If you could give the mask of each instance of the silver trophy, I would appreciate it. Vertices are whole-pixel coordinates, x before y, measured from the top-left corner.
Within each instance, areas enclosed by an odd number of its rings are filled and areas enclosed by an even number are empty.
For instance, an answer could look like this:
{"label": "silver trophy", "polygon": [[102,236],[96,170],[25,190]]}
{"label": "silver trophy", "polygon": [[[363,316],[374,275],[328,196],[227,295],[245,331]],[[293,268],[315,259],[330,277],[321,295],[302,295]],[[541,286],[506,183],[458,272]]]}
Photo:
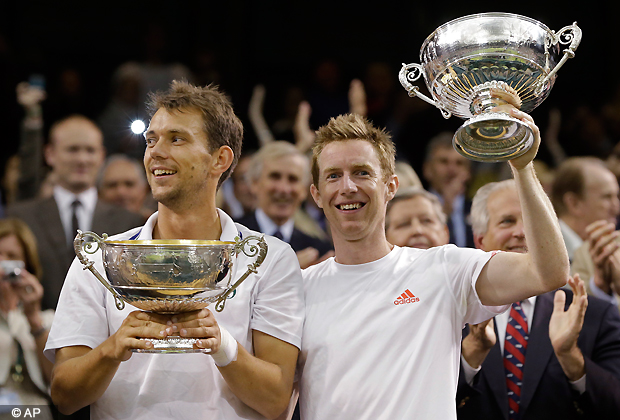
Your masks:
{"label": "silver trophy", "polygon": [[[506,161],[517,157],[527,152],[533,144],[533,134],[527,125],[505,113],[491,112],[492,107],[510,102],[519,105],[522,111],[529,113],[544,101],[553,86],[559,69],[568,59],[573,57],[582,37],[581,29],[574,23],[561,29],[556,33],[543,24],[531,18],[507,13],[483,13],[458,18],[439,27],[424,41],[420,51],[420,64],[404,64],[399,74],[399,81],[411,96],[416,96],[437,107],[446,119],[453,115],[467,120],[456,132],[453,141],[455,149],[469,159],[488,162]],[[423,76],[433,100],[420,92],[418,87],[411,83]],[[513,101],[505,101],[507,95]]]}
{"label": "silver trophy", "polygon": [[[228,298],[234,296],[237,287],[263,263],[267,253],[267,245],[263,237],[249,236],[243,239],[235,238],[235,242],[200,240],[108,240],[106,233],[101,237],[92,232],[79,231],[73,243],[75,251],[84,269],[89,269],[114,297],[117,309],[123,310],[126,302],[141,310],[167,314],[175,314],[202,309],[215,302],[216,311],[222,311]],[[148,339],[154,344],[150,350],[133,350],[137,352],[160,353],[182,353],[209,352],[209,350],[194,349],[195,340],[173,335],[164,339]],[[242,253],[254,260],[234,283],[236,256]],[[94,262],[88,258],[88,254],[93,254],[101,250],[106,276],[101,275],[94,266]]]}

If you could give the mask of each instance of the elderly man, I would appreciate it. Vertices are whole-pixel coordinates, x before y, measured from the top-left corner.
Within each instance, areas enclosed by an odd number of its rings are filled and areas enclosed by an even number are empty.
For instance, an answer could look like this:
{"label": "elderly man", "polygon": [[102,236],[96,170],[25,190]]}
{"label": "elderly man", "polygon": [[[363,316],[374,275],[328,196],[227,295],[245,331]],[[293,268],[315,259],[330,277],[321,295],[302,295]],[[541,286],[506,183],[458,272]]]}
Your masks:
{"label": "elderly man", "polygon": [[253,156],[247,171],[247,176],[256,199],[256,210],[236,221],[250,228],[279,238],[290,244],[298,256],[301,267],[305,268],[313,264],[332,249],[331,243],[309,235],[296,227],[294,218],[307,196],[310,175],[308,158],[293,145],[285,141],[275,141],[264,146]]}
{"label": "elderly man", "polygon": [[[593,297],[587,298],[583,283],[577,276],[568,281],[574,293],[561,291],[551,292],[521,300],[513,304],[510,313],[499,314],[493,320],[470,326],[462,343],[461,370],[457,395],[458,415],[459,419],[564,419],[590,418],[595,419],[617,419],[620,412],[620,315],[613,305]],[[512,179],[482,186],[474,198],[472,208],[472,221],[476,246],[485,251],[499,250],[508,253],[526,254],[531,233],[525,226],[527,220],[522,212],[520,196]]]}
{"label": "elderly man", "polygon": [[55,308],[68,268],[75,255],[73,248],[73,241],[78,229],[100,233],[115,234],[142,224],[143,220],[139,215],[106,203],[98,198],[96,186],[96,178],[105,156],[101,131],[93,122],[84,116],[74,115],[57,122],[50,128],[50,142],[45,151],[46,162],[51,166],[56,182],[52,198],[38,199],[17,203],[8,209],[8,215],[22,219],[27,223],[36,236],[43,272],[41,282],[44,287],[45,292],[42,302],[44,308]]}
{"label": "elderly man", "polygon": [[400,188],[387,206],[386,219],[386,238],[391,244],[403,247],[411,247],[425,249],[448,244],[449,232],[446,222],[446,216],[442,209],[441,204],[436,196],[420,188],[412,187],[404,189]]}
{"label": "elderly man", "polygon": [[145,201],[150,192],[143,165],[134,159],[124,154],[117,154],[108,157],[105,162],[100,172],[98,179],[98,188],[99,198],[111,204],[113,204],[143,216],[145,220],[155,211],[145,207]]}

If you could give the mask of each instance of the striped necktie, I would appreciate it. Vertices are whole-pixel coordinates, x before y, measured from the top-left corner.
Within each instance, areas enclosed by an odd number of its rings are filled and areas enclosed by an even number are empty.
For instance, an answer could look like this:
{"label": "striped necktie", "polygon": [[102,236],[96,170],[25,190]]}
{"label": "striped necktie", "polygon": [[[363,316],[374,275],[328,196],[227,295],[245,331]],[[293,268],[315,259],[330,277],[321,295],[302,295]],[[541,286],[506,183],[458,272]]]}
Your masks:
{"label": "striped necktie", "polygon": [[519,414],[520,404],[521,389],[523,377],[523,370],[528,339],[528,324],[520,302],[516,302],[512,304],[506,330],[506,335],[504,345],[504,365],[506,376],[506,382],[508,394],[509,410],[509,419],[512,420],[520,418]]}

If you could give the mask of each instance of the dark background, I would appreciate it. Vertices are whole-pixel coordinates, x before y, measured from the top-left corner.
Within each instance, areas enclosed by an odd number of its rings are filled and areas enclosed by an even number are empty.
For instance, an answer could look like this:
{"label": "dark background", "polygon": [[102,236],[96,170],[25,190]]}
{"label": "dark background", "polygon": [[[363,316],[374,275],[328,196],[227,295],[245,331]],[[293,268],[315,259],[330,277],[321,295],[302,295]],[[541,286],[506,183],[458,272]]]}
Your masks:
{"label": "dark background", "polygon": [[[349,2],[207,1],[174,2],[153,0],[94,2],[66,1],[0,1],[0,67],[3,137],[3,161],[17,150],[19,122],[22,112],[15,102],[15,85],[33,73],[45,74],[48,93],[46,118],[53,114],[53,106],[61,72],[68,68],[76,69],[81,78],[82,112],[95,119],[109,100],[111,76],[120,64],[130,60],[143,60],[145,55],[145,36],[155,27],[168,40],[164,60],[183,63],[194,71],[215,72],[219,84],[232,98],[237,112],[246,125],[246,147],[255,148],[256,139],[247,121],[247,106],[254,84],[261,83],[268,87],[264,113],[270,124],[282,115],[283,95],[288,86],[300,86],[305,92],[312,91],[314,69],[321,60],[330,59],[337,63],[341,72],[339,92],[344,96],[351,78],[363,78],[368,63],[379,61],[387,63],[394,71],[395,89],[402,89],[396,77],[402,63],[419,62],[419,50],[425,38],[438,26],[452,19],[472,13],[495,11],[517,13],[539,20],[555,31],[576,21],[583,32],[583,39],[574,58],[563,67],[549,98],[532,114],[543,130],[549,109],[557,106],[568,119],[576,107],[586,105],[595,112],[614,97],[618,85],[616,71],[619,63],[616,36],[620,7],[618,2],[605,1],[536,3],[526,2],[502,7],[498,1],[459,2],[455,1],[431,2],[405,1]],[[399,139],[401,155],[413,162],[417,162],[430,133],[457,127],[463,122],[457,118],[444,121],[437,110],[433,110],[433,118],[419,123],[419,131],[410,129],[407,139]],[[196,62],[199,53],[211,60],[207,69]],[[580,153],[579,147],[569,148],[569,153]]]}

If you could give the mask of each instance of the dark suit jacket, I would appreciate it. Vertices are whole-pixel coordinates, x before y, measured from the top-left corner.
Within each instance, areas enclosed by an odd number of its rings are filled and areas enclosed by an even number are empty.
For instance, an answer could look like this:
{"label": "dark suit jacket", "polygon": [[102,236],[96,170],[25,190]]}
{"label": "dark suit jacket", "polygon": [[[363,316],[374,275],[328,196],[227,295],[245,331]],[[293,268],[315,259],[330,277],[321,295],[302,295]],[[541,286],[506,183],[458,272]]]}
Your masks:
{"label": "dark suit jacket", "polygon": [[[332,243],[311,236],[295,228],[294,229],[289,243],[295,252],[297,252],[309,247],[312,247],[318,250],[320,256],[333,249]],[[244,216],[234,221],[243,225],[252,230],[260,232],[259,226],[254,211],[250,214]]]}
{"label": "dark suit jacket", "polygon": [[[471,209],[472,201],[467,199],[465,199],[463,210],[463,214],[465,222],[465,230],[466,240],[465,247],[475,248],[473,233],[472,227],[469,221],[469,217]],[[450,216],[451,215],[447,215],[447,224],[449,231],[449,243],[456,244],[456,239],[454,235],[454,229],[452,220]]]}
{"label": "dark suit jacket", "polygon": [[[75,254],[68,246],[56,202],[53,198],[31,200],[16,203],[8,208],[7,216],[16,217],[27,223],[37,239],[38,252],[43,270],[43,275],[41,282],[44,288],[44,294],[42,302],[43,309],[55,309],[66,274]],[[92,223],[92,231],[100,235],[104,233],[110,235],[117,234],[144,224],[144,218],[140,215],[98,200],[96,205]]]}
{"label": "dark suit jacket", "polygon": [[[590,296],[583,326],[577,343],[585,358],[586,390],[582,396],[572,389],[554,353],[548,334],[548,327],[553,309],[553,292],[542,295],[537,298],[526,354],[520,409],[523,420],[542,419],[547,420],[560,419],[564,420],[577,419],[620,419],[620,315],[616,306]],[[475,379],[472,387],[465,382],[461,366],[456,402],[458,419],[508,419],[508,401],[502,355],[498,342],[491,350]],[[573,293],[567,292],[567,309]],[[464,338],[469,332],[465,329]]]}

